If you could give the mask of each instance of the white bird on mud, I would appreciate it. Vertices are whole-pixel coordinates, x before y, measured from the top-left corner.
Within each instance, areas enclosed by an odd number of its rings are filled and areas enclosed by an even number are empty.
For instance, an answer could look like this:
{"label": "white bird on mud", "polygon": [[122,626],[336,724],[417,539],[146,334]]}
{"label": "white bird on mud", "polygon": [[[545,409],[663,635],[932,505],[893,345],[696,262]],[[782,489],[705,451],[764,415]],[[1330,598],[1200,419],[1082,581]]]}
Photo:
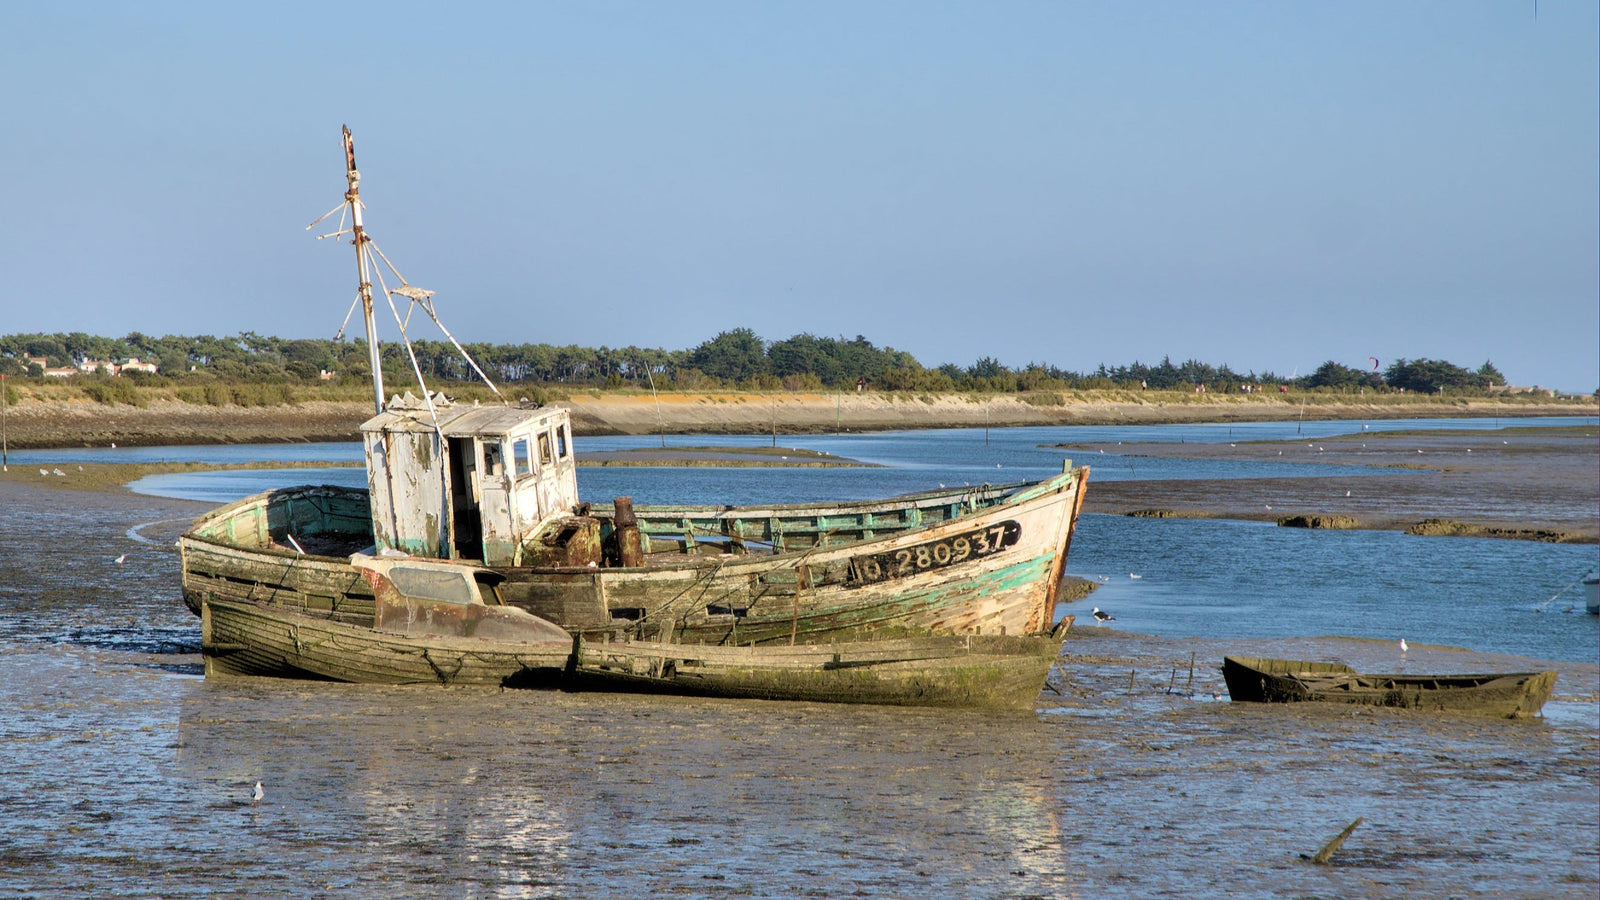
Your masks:
{"label": "white bird on mud", "polygon": [[258,780],[255,784],[252,795],[252,805],[260,804],[265,798],[264,788],[262,782]]}
{"label": "white bird on mud", "polygon": [[1097,607],[1093,607],[1092,614],[1098,624],[1102,624],[1116,619],[1113,616]]}
{"label": "white bird on mud", "polygon": [[1399,644],[1400,652],[1405,654],[1408,650],[1408,646],[1404,638],[1401,638]]}
{"label": "white bird on mud", "polygon": [[45,469],[40,469],[39,472],[41,476],[48,476],[49,472]]}
{"label": "white bird on mud", "polygon": [[53,469],[53,474],[61,477],[65,477],[66,473],[58,468]]}
{"label": "white bird on mud", "polygon": [[126,559],[126,554],[122,554],[115,558],[114,562],[120,565],[125,563]]}
{"label": "white bird on mud", "polygon": [[1141,575],[1133,573],[1129,573],[1130,579],[1137,580],[1143,577]]}

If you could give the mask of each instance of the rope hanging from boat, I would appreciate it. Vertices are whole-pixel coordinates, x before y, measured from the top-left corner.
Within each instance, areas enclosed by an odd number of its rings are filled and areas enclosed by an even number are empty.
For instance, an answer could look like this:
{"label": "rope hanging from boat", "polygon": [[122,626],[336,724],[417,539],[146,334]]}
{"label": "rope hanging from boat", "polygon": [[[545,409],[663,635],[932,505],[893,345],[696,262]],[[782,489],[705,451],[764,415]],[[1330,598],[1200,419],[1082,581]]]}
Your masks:
{"label": "rope hanging from boat", "polygon": [[1564,587],[1534,609],[1535,612],[1544,612],[1547,607],[1558,598],[1565,594],[1597,570],[1591,568],[1578,578]]}

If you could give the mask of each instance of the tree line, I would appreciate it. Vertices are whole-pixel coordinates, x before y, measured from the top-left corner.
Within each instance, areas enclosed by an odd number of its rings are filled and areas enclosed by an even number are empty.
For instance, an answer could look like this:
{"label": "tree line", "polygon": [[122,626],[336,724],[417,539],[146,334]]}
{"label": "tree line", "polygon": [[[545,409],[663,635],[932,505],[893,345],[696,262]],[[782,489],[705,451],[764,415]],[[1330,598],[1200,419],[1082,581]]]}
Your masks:
{"label": "tree line", "polygon": [[[1027,392],[1123,388],[1238,392],[1292,387],[1343,392],[1484,392],[1508,382],[1489,360],[1473,371],[1443,360],[1397,359],[1382,371],[1354,368],[1329,359],[1307,376],[1286,377],[1270,372],[1244,372],[1199,361],[1140,363],[1078,371],[1036,362],[1015,370],[988,356],[964,367],[952,363],[926,368],[908,352],[877,346],[863,336],[831,338],[805,333],[769,343],[747,327],[725,331],[691,349],[583,347],[577,345],[468,343],[463,346],[490,377],[505,382],[572,387],[695,389],[735,387],[763,390],[853,389],[862,383],[874,390],[906,392]],[[133,357],[158,365],[158,375],[129,374],[137,380],[318,381],[332,376],[343,383],[368,380],[368,357],[364,340],[286,339],[246,332],[229,337],[130,334],[120,339],[75,333],[0,335],[0,375],[42,377],[44,367],[26,362],[31,357],[57,368],[90,360],[119,362]],[[417,340],[412,345],[416,366],[430,381],[472,381],[477,376],[449,341]],[[402,344],[384,344],[381,358],[386,380],[399,384],[410,377],[412,362]]]}

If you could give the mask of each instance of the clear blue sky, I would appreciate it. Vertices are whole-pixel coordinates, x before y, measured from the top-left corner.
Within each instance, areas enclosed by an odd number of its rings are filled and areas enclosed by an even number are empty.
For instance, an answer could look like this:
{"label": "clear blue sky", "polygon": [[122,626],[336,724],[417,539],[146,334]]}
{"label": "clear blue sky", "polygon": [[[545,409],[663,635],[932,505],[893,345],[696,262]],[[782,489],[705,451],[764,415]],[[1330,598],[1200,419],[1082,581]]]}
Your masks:
{"label": "clear blue sky", "polygon": [[992,357],[1015,367],[1037,360],[1076,370],[1170,357],[1290,374],[1322,363],[1431,357],[1474,367],[1491,358],[1512,381],[1586,392],[1600,383],[1600,69],[1594,0],[1402,3],[913,2],[433,3],[7,3],[0,7],[0,66],[8,121],[0,133],[6,214],[0,224],[0,332],[333,335],[355,291],[349,248],[314,240],[302,228],[343,194],[339,125],[353,128],[370,231],[411,282],[434,289],[444,320],[464,340],[685,348],[742,325],[765,337],[862,335],[933,365]]}

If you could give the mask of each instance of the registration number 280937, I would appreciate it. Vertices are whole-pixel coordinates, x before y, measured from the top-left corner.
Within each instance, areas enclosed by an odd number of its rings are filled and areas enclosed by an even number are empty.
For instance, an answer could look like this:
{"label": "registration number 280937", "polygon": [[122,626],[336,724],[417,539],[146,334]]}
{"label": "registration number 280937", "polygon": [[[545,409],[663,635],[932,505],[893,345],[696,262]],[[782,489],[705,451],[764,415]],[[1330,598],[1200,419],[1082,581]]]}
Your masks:
{"label": "registration number 280937", "polygon": [[880,553],[856,556],[851,561],[852,582],[864,584],[904,577],[988,556],[1017,543],[1021,533],[1020,524],[1013,520],[1007,520],[984,528]]}

